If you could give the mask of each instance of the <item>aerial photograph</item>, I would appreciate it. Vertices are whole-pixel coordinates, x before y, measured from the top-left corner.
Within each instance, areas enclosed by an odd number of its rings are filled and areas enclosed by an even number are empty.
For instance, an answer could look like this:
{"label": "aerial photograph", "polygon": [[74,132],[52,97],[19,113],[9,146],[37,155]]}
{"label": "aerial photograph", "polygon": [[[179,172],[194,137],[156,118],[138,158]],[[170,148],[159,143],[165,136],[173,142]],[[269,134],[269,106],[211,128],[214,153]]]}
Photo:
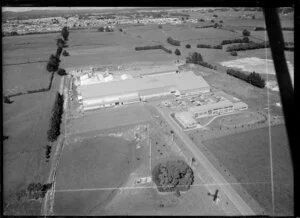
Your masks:
{"label": "aerial photograph", "polygon": [[[264,11],[262,7],[2,7],[2,69],[3,127],[2,138],[3,160],[3,199],[2,210],[4,216],[79,216],[144,215],[245,216],[251,215],[268,216],[294,216],[294,172],[283,102],[280,95],[281,87],[275,69]],[[276,8],[284,41],[282,48],[291,84],[294,89],[294,6]]]}

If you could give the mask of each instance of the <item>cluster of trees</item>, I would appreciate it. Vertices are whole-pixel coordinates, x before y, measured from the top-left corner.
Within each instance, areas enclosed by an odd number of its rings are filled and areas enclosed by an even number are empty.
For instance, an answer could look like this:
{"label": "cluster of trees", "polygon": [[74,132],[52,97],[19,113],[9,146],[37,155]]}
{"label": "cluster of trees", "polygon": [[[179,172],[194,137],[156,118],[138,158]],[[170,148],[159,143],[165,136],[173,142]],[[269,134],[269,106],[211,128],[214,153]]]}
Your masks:
{"label": "cluster of trees", "polygon": [[175,46],[180,46],[180,41],[176,40],[171,37],[168,37],[167,40],[168,43]]}
{"label": "cluster of trees", "polygon": [[46,67],[48,72],[53,72],[57,71],[59,66],[60,60],[58,56],[51,54],[51,55],[48,62]]}
{"label": "cluster of trees", "polygon": [[224,40],[219,44],[224,45],[236,43],[249,43],[249,38],[247,37],[243,37],[243,39],[236,39],[228,40]]}
{"label": "cluster of trees", "polygon": [[172,192],[187,191],[193,183],[194,181],[194,175],[193,171],[189,166],[187,163],[182,160],[171,160],[164,163],[161,163],[154,167],[152,171],[152,178],[160,192]]}
{"label": "cluster of trees", "polygon": [[246,29],[244,29],[242,33],[244,37],[245,36],[250,36],[250,31],[249,31]]}
{"label": "cluster of trees", "polygon": [[44,184],[43,185],[40,183],[30,183],[27,188],[27,193],[30,199],[35,199],[44,198],[48,190],[51,189],[52,185],[52,183]]}
{"label": "cluster of trees", "polygon": [[232,51],[231,53],[230,51],[230,55],[235,56],[237,56],[238,55],[236,51]]}
{"label": "cluster of trees", "polygon": [[217,68],[217,67],[210,64],[204,61],[202,56],[201,54],[197,52],[192,52],[194,53],[190,53],[188,57],[186,59],[186,63],[191,63],[199,65],[212,69],[216,70]]}
{"label": "cluster of trees", "polygon": [[197,48],[205,48],[218,49],[222,49],[222,45],[215,45],[201,44],[197,44]]}
{"label": "cluster of trees", "polygon": [[269,42],[262,42],[260,43],[250,42],[246,44],[240,44],[236,45],[228,46],[226,49],[227,52],[238,51],[253,50],[255,49],[268,48],[270,47]]}
{"label": "cluster of trees", "polygon": [[227,74],[235,77],[245,81],[255,86],[260,88],[264,88],[265,86],[265,80],[262,78],[261,78],[260,74],[253,72],[249,74],[248,73],[233,69],[229,68],[231,69],[227,69]]}
{"label": "cluster of trees", "polygon": [[60,68],[59,70],[58,68],[57,74],[61,76],[67,75],[66,71],[65,70]]}
{"label": "cluster of trees", "polygon": [[64,41],[68,41],[69,33],[68,29],[65,25],[65,28],[64,26],[61,32],[61,36],[62,35]]}
{"label": "cluster of trees", "polygon": [[50,157],[51,150],[51,146],[50,145],[46,145],[45,149],[46,147],[46,159],[48,160]]}
{"label": "cluster of trees", "polygon": [[180,50],[178,49],[176,49],[174,53],[178,56],[182,55],[181,54]]}
{"label": "cluster of trees", "polygon": [[60,134],[60,128],[61,120],[63,112],[63,104],[64,100],[62,95],[58,93],[57,93],[53,109],[52,110],[52,114],[50,122],[50,128],[47,132],[48,141],[53,142],[57,139]]}
{"label": "cluster of trees", "polygon": [[109,28],[108,26],[104,27],[100,27],[98,28],[98,32],[114,32],[114,29],[113,28]]}
{"label": "cluster of trees", "polygon": [[166,52],[170,54],[172,53],[172,50],[166,48],[162,45],[155,45],[153,46],[147,46],[135,47],[135,48],[136,51],[145,50],[161,49]]}
{"label": "cluster of trees", "polygon": [[70,56],[69,51],[68,53],[65,49],[62,54],[64,56]]}

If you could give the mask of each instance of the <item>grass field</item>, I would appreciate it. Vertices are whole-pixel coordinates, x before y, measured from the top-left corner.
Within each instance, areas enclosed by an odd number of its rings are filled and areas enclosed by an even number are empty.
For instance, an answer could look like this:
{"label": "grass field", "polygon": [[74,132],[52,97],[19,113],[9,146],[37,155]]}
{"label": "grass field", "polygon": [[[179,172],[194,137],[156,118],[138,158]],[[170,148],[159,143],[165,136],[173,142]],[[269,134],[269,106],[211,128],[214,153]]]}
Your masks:
{"label": "grass field", "polygon": [[[211,140],[205,142],[205,147],[215,155],[222,165],[224,165],[235,178],[242,184],[251,196],[254,197],[259,204],[264,207],[268,214],[272,214],[272,206],[270,182],[271,182],[270,171],[270,162],[269,143],[268,128],[264,128]],[[284,125],[271,127],[271,137],[273,152],[273,158],[275,201],[275,215],[293,215],[293,173],[287,138]],[[255,183],[253,184],[246,184],[248,183]],[[265,184],[258,184],[260,183],[267,183]]]}
{"label": "grass field", "polygon": [[21,92],[25,92],[29,90],[33,90],[45,88],[48,88],[49,83],[51,75],[52,74],[46,71],[46,63],[36,63],[17,65],[3,66],[3,90],[5,95],[10,94]]}
{"label": "grass field", "polygon": [[130,105],[118,108],[114,108],[102,110],[88,111],[85,116],[71,121],[70,122],[69,134],[74,134],[93,131],[114,128],[112,127],[124,126],[132,124],[136,124],[149,121],[151,117],[147,110],[142,106],[144,105],[136,104],[134,105]]}
{"label": "grass field", "polygon": [[[48,176],[47,173],[42,170],[45,165],[45,147],[48,142],[46,133],[49,128],[50,117],[56,93],[59,87],[60,77],[54,76],[52,89],[48,92],[20,96],[11,98],[14,102],[11,104],[4,104],[3,113],[4,111],[3,117],[4,135],[10,136],[8,140],[4,141],[3,146],[3,161],[4,165],[3,170],[4,178],[3,182],[4,188],[4,200],[10,202],[10,194],[14,195],[14,193],[25,187],[30,183],[35,182],[45,182]],[[11,205],[8,209],[14,214],[23,214],[33,215],[29,212],[35,208],[28,208],[28,213],[22,213],[25,209],[20,210],[27,202],[19,202],[19,205]],[[40,210],[40,208],[35,210]]]}

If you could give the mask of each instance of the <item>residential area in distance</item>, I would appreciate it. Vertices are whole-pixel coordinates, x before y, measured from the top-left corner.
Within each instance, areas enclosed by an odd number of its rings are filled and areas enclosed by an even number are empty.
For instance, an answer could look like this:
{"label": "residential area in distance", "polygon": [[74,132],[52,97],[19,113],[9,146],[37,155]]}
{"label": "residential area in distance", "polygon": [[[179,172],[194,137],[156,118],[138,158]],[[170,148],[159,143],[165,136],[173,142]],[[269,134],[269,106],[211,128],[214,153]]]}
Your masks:
{"label": "residential area in distance", "polygon": [[[50,216],[161,215],[232,216],[259,215],[274,216],[294,216],[294,175],[279,91],[262,9],[253,7],[235,8],[110,8],[71,9],[51,10],[46,8],[17,12],[7,7],[3,12],[2,20],[3,76],[3,215]],[[285,47],[285,55],[291,79],[294,87],[294,7],[277,8],[281,24]]]}

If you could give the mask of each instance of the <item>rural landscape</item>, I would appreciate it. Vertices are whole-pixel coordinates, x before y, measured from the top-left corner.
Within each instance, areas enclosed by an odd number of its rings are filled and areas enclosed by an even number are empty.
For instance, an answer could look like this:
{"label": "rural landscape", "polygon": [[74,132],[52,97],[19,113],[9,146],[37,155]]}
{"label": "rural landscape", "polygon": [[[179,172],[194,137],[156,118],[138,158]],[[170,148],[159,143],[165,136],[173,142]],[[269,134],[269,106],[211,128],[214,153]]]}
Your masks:
{"label": "rural landscape", "polygon": [[[154,215],[239,216],[245,215],[294,216],[294,174],[280,96],[262,8],[255,7],[231,8],[104,8],[47,10],[47,8],[17,12],[8,8],[2,8],[3,128],[3,214],[9,216],[52,216]],[[294,7],[278,8],[284,40],[285,55],[291,79],[294,86]]]}

